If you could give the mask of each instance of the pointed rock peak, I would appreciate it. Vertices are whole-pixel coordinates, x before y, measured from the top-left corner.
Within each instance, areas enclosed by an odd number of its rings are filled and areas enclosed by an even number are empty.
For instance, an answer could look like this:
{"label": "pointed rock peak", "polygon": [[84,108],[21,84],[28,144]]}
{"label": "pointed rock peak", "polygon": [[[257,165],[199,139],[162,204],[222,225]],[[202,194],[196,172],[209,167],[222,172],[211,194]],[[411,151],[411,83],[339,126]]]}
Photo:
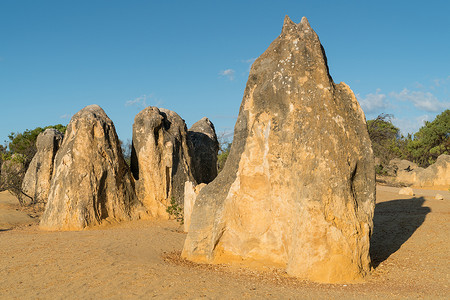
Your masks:
{"label": "pointed rock peak", "polygon": [[288,15],[286,15],[284,21],[284,25],[282,26],[291,25],[295,25],[295,24],[290,18]]}
{"label": "pointed rock peak", "polygon": [[282,31],[284,33],[289,32],[294,27],[295,29],[296,25],[291,19],[290,19],[288,15],[286,15],[284,21]]}
{"label": "pointed rock peak", "polygon": [[306,17],[302,17],[301,22],[297,24],[295,23],[286,15],[284,21],[282,32],[282,33],[286,33],[294,31],[302,31],[307,32],[311,30],[313,30],[312,29],[307,18]]}
{"label": "pointed rock peak", "polygon": [[310,24],[309,23],[309,22],[305,16],[303,17],[302,18],[300,24],[303,25],[303,29],[311,28]]}

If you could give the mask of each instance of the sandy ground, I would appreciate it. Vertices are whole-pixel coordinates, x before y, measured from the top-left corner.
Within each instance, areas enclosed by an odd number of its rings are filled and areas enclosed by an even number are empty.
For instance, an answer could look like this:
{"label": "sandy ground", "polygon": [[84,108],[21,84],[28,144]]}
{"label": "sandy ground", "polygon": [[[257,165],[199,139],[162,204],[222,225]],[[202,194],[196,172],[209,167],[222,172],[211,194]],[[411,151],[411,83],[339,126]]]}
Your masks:
{"label": "sandy ground", "polygon": [[423,196],[416,190],[416,197],[398,195],[398,189],[380,186],[377,191],[377,203],[374,221],[375,225],[371,248],[374,270],[364,283],[340,285],[319,284],[297,280],[289,277],[281,270],[270,270],[258,272],[222,266],[198,265],[178,259],[185,237],[176,221],[140,221],[109,225],[77,232],[45,232],[39,230],[34,212],[17,210],[14,198],[6,192],[0,193],[0,299],[87,299],[100,298],[123,299],[135,298],[184,299],[202,298],[213,299],[255,299],[266,298],[289,299],[383,299],[409,298],[450,299],[450,197],[447,193],[444,200],[435,200],[432,194]]}

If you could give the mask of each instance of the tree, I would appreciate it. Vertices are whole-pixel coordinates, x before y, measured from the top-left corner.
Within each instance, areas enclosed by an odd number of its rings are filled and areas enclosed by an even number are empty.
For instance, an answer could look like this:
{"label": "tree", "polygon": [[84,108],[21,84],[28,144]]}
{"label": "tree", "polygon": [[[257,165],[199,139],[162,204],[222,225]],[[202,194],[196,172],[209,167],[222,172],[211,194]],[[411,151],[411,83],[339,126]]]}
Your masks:
{"label": "tree", "polygon": [[402,157],[404,152],[405,144],[404,138],[400,135],[400,131],[397,127],[392,124],[392,120],[393,116],[389,114],[381,114],[375,119],[367,121],[367,126],[372,145],[373,150],[375,157],[379,158],[382,165],[387,165],[391,159],[398,157]]}
{"label": "tree", "polygon": [[218,173],[220,173],[223,169],[227,159],[230,152],[231,147],[231,143],[229,142],[220,142],[219,145],[219,150],[217,162],[218,166]]}
{"label": "tree", "polygon": [[223,169],[225,165],[227,159],[230,152],[231,146],[232,144],[229,139],[232,134],[234,133],[232,133],[224,131],[222,133],[218,135],[219,148],[217,160],[218,173],[220,173]]}
{"label": "tree", "polygon": [[3,187],[1,173],[1,168],[3,164],[3,157],[6,153],[6,147],[2,145],[0,145],[0,191],[2,191],[6,189]]}
{"label": "tree", "polygon": [[53,128],[58,130],[64,134],[66,129],[66,126],[59,124],[57,125],[47,126],[43,128],[39,127],[32,130],[27,129],[22,133],[12,133],[8,136],[9,140],[8,149],[8,155],[16,154],[20,154],[24,155],[24,161],[26,168],[31,161],[37,151],[36,146],[36,140],[38,135],[42,132],[49,128]]}
{"label": "tree", "polygon": [[12,133],[8,136],[9,140],[8,147],[1,147],[1,166],[0,189],[9,191],[16,196],[20,204],[24,205],[24,197],[30,197],[24,193],[22,189],[22,182],[29,165],[37,150],[36,145],[36,140],[39,134],[45,130],[45,129],[52,128],[56,129],[65,134],[66,126],[59,124],[57,125],[49,126],[43,127],[45,128],[38,127],[32,130],[28,129],[21,133]]}
{"label": "tree", "polygon": [[125,160],[128,165],[129,167],[131,162],[131,161],[132,143],[130,139],[127,139],[127,142],[125,143],[121,140],[119,138],[119,140],[121,147],[122,152]]}
{"label": "tree", "polygon": [[2,190],[7,190],[15,196],[18,200],[20,205],[25,205],[25,197],[32,201],[32,197],[24,193],[22,189],[22,182],[26,172],[25,161],[24,155],[20,154],[13,154],[13,155],[4,160],[1,167],[1,180],[0,185]]}
{"label": "tree", "polygon": [[420,128],[418,132],[414,134],[414,137],[409,140],[407,146],[409,158],[418,164],[422,167],[426,167],[434,163],[439,155],[444,154],[450,154],[450,109],[447,109],[439,115],[431,122],[425,122],[425,125]]}

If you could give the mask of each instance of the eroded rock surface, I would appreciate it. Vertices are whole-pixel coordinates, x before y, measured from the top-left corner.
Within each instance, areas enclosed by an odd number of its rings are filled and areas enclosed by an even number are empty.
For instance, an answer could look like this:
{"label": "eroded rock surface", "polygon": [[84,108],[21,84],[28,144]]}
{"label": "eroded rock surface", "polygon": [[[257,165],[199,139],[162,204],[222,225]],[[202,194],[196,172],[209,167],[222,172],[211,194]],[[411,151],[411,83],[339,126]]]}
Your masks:
{"label": "eroded rock surface", "polygon": [[405,171],[408,172],[415,170],[419,168],[417,164],[413,162],[396,158],[391,160],[386,168],[387,170],[387,175],[390,176],[395,176],[401,172]]}
{"label": "eroded rock surface", "polygon": [[54,173],[52,180],[47,204],[40,223],[41,228],[49,230],[78,230],[90,225],[98,224],[105,220],[118,221],[132,219],[135,215],[135,209],[140,206],[136,199],[130,171],[123,157],[117,135],[113,123],[102,109],[96,105],[91,105],[84,108],[73,116],[69,124],[62,144],[56,155]]}
{"label": "eroded rock surface", "polygon": [[54,159],[63,139],[63,134],[57,130],[48,128],[38,135],[36,142],[37,151],[30,164],[24,177],[22,188],[23,192],[32,198],[32,203],[47,203],[48,194],[50,189],[51,180],[54,168]]}
{"label": "eroded rock surface", "polygon": [[219,144],[213,123],[208,118],[204,117],[192,125],[188,132],[189,138],[192,144],[192,154],[193,174],[197,183],[208,183],[215,179],[218,173],[217,162],[217,157],[219,149]]}
{"label": "eroded rock surface", "polygon": [[435,163],[431,165],[425,169],[420,167],[405,169],[402,170],[399,168],[396,179],[399,183],[418,186],[422,187],[443,186],[450,185],[450,155],[443,154],[439,156]]}
{"label": "eroded rock surface", "polygon": [[195,202],[190,225],[182,256],[192,261],[212,263],[236,263],[251,266],[269,266],[285,268],[290,275],[321,282],[342,282],[355,280],[365,275],[370,269],[369,244],[375,200],[375,175],[373,154],[363,112],[350,88],[343,83],[335,84],[329,74],[325,53],[316,34],[310,26],[306,18],[296,25],[287,16],[281,34],[255,62],[252,66],[235,128],[231,151],[224,168],[217,178],[202,189]]}
{"label": "eroded rock surface", "polygon": [[159,109],[155,107],[147,107],[136,115],[133,127],[133,144],[131,162],[131,169],[136,182],[136,192],[139,199],[144,205],[151,216],[157,218],[170,218],[166,210],[171,203],[172,198],[182,207],[184,199],[184,186],[186,181],[195,182],[192,173],[192,166],[188,143],[186,126],[184,121],[179,115],[172,111],[164,109]]}
{"label": "eroded rock surface", "polygon": [[193,182],[187,181],[185,184],[184,199],[183,216],[184,220],[183,225],[185,233],[186,231],[187,233],[191,222],[191,216],[194,204],[197,197],[202,188],[207,185],[204,183],[202,183],[196,186],[195,186]]}

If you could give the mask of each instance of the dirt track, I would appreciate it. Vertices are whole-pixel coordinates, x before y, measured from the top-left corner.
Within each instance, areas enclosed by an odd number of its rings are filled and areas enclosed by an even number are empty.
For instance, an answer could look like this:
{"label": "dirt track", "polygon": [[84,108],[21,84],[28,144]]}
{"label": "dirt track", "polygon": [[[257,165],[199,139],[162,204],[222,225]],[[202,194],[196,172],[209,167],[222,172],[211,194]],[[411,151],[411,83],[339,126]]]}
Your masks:
{"label": "dirt track", "polygon": [[[234,298],[295,298],[374,299],[413,298],[450,299],[450,199],[435,200],[431,197],[416,196],[412,197],[398,195],[395,191],[380,187],[377,193],[377,203],[374,222],[375,226],[371,247],[371,254],[375,268],[371,276],[367,278],[365,283],[342,285],[326,285],[300,281],[287,277],[282,271],[272,270],[261,273],[221,266],[196,265],[179,259],[177,254],[181,251],[185,235],[179,231],[179,225],[173,221],[156,222],[140,221],[112,225],[76,232],[42,232],[36,225],[36,218],[26,218],[26,214],[16,210],[9,195],[0,192],[0,267],[0,299],[44,298],[48,299],[111,298],[115,299],[132,298],[209,298],[213,299]],[[8,226],[5,215],[11,217],[11,211],[16,211],[24,218]]]}

